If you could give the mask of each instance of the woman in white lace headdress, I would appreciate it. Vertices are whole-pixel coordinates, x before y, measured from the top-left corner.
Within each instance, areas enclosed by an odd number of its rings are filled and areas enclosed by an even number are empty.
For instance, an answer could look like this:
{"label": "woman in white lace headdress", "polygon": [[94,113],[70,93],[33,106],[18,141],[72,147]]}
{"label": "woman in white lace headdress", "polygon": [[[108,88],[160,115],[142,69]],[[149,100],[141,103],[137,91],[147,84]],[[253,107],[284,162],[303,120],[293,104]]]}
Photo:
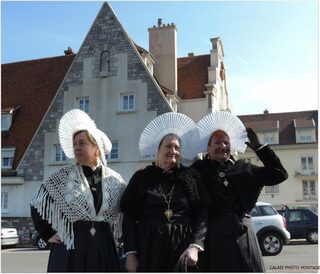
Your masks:
{"label": "woman in white lace headdress", "polygon": [[112,231],[112,227],[119,216],[119,202],[126,185],[120,174],[107,167],[105,157],[111,150],[112,145],[107,136],[97,128],[94,121],[84,112],[78,109],[74,109],[64,114],[60,121],[59,128],[59,138],[62,149],[68,158],[75,158],[75,163],[63,167],[48,178],[40,187],[31,202],[31,212],[35,227],[43,239],[47,240],[52,245],[48,265],[48,272],[115,272],[120,271],[118,256]]}
{"label": "woman in white lace headdress", "polygon": [[182,159],[193,159],[195,155],[194,147],[198,139],[198,133],[195,123],[188,117],[181,113],[168,112],[158,116],[149,123],[143,131],[140,137],[139,148],[142,157],[155,156],[156,161],[142,169],[136,171],[130,180],[121,200],[121,208],[123,212],[123,241],[126,258],[125,267],[128,272],[179,272],[182,270],[197,271],[198,252],[203,251],[203,245],[207,222],[207,212],[206,193],[200,177],[196,171],[180,164]]}

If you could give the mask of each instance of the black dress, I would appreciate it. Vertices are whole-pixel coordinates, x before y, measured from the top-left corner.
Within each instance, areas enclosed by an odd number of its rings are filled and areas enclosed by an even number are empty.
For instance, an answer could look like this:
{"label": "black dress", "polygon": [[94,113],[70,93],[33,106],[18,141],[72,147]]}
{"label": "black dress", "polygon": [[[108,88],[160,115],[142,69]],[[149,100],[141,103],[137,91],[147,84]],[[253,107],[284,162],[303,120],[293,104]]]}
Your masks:
{"label": "black dress", "polygon": [[[92,221],[78,221],[73,224],[75,249],[66,249],[66,244],[51,244],[51,249],[49,257],[47,272],[119,272],[120,268],[119,261],[112,230],[108,222],[94,222],[94,227],[96,231],[93,237],[89,232],[89,231],[92,226]],[[97,168],[94,172],[90,167],[83,166],[82,168],[90,186],[94,201],[96,212],[98,212],[101,206],[101,168]],[[43,220],[35,208],[31,205],[31,213],[35,228],[39,233],[43,239],[47,240],[56,233],[48,222],[49,221]]]}
{"label": "black dress", "polygon": [[[204,188],[200,181],[199,174],[194,170],[182,167],[178,169],[174,168],[171,174],[166,174],[158,167],[151,165],[142,170],[136,172],[131,179],[122,197],[120,205],[124,213],[123,228],[123,239],[125,252],[136,251],[138,258],[138,272],[172,272],[174,267],[183,251],[191,244],[196,244],[202,247],[206,231],[207,221],[207,214],[205,192]],[[168,208],[168,202],[170,199],[169,207],[172,212],[172,217],[168,219],[164,213]],[[163,196],[167,196],[167,203]]]}
{"label": "black dress", "polygon": [[269,147],[266,146],[256,152],[259,158],[263,163],[265,167],[260,167],[247,163],[242,160],[233,162],[229,160],[222,167],[218,162],[210,160],[207,155],[204,160],[198,160],[193,165],[202,175],[211,199],[210,206],[208,212],[208,229],[205,242],[205,250],[199,260],[201,270],[205,272],[265,272],[264,265],[257,239],[251,225],[251,221],[249,215],[257,200],[264,185],[276,185],[286,180],[288,176],[279,159]]}

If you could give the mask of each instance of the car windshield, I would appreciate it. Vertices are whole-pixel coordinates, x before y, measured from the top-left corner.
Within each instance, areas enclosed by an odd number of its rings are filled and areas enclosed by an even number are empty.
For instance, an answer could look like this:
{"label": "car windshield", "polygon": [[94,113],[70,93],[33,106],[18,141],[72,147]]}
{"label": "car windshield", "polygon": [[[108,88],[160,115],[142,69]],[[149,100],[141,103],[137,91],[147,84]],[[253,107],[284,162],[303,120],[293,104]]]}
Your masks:
{"label": "car windshield", "polygon": [[266,216],[279,214],[277,212],[272,206],[265,205],[263,206],[259,206],[260,211],[262,216]]}
{"label": "car windshield", "polygon": [[12,228],[13,226],[9,223],[11,222],[5,221],[1,221],[1,228]]}

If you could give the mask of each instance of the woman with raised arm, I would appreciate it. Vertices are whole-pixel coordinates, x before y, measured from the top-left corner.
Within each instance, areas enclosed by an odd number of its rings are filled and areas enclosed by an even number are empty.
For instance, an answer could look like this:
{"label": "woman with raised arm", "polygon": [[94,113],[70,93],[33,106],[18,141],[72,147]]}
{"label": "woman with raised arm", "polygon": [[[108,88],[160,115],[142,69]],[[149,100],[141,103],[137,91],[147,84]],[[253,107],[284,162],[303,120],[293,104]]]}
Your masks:
{"label": "woman with raised arm", "polygon": [[[246,129],[238,117],[228,112],[216,112],[209,114],[198,122],[198,126],[200,137],[200,145],[198,152],[207,152],[204,159],[196,161],[192,166],[200,172],[210,196],[210,205],[208,211],[208,229],[204,246],[205,250],[199,261],[201,271],[206,272],[264,272],[265,270],[257,239],[251,225],[250,213],[256,202],[263,187],[279,184],[289,178],[279,159],[268,145],[261,145],[255,132],[250,128]],[[244,152],[247,144],[261,161],[264,166],[257,166],[241,160],[236,161],[230,152]]]}

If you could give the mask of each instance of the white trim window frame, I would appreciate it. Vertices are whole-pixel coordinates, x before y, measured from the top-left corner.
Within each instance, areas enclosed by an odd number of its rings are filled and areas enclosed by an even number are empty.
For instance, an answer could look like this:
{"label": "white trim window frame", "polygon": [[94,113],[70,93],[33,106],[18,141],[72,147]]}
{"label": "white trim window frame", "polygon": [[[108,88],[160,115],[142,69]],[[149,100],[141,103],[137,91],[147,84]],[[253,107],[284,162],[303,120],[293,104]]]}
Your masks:
{"label": "white trim window frame", "polygon": [[55,162],[65,162],[67,159],[65,154],[63,150],[62,149],[60,144],[55,144],[54,146],[55,158],[54,156]]}
{"label": "white trim window frame", "polygon": [[316,184],[314,180],[303,180],[302,183],[303,199],[306,200],[315,200],[317,199],[316,190]]}
{"label": "white trim window frame", "polygon": [[9,200],[8,192],[4,191],[5,192],[1,192],[1,212],[4,213],[8,213],[8,198]]}
{"label": "white trim window frame", "polygon": [[1,153],[1,169],[11,169],[12,167],[13,162],[15,153],[15,148],[2,148]]}
{"label": "white trim window frame", "polygon": [[308,143],[313,141],[312,138],[312,136],[310,135],[301,135],[299,138],[299,142],[302,143]]}
{"label": "white trim window frame", "polygon": [[76,108],[77,108],[87,113],[89,113],[90,109],[90,101],[88,96],[84,96],[86,97],[77,97],[76,100]]}
{"label": "white trim window frame", "polygon": [[275,132],[267,132],[263,134],[264,143],[272,144],[276,144],[276,139]]}
{"label": "white trim window frame", "polygon": [[136,110],[135,109],[135,98],[134,93],[124,93],[120,95],[120,111],[124,112],[128,112]]}
{"label": "white trim window frame", "polygon": [[107,159],[112,161],[113,160],[119,160],[119,142],[117,140],[113,140],[112,142],[111,140],[112,145],[112,149],[110,153],[107,155]]}
{"label": "white trim window frame", "polygon": [[268,194],[279,194],[279,185],[274,185],[270,186],[265,186],[265,193]]}
{"label": "white trim window frame", "polygon": [[304,171],[309,171],[314,169],[313,164],[313,156],[311,155],[303,155],[305,156],[301,156],[301,170]]}

